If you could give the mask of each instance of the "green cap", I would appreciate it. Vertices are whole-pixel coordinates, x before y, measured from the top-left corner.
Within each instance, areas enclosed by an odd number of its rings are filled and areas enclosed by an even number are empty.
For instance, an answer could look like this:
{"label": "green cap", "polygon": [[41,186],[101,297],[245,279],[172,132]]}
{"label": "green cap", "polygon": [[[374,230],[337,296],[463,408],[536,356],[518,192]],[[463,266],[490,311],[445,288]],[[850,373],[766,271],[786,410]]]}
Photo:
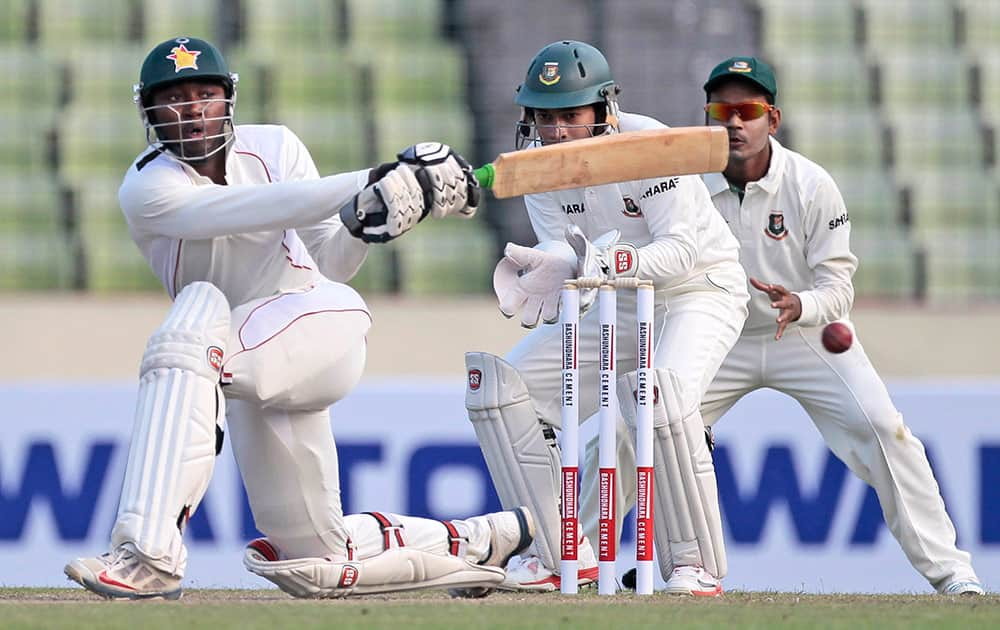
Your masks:
{"label": "green cap", "polygon": [[140,80],[136,87],[144,103],[153,90],[173,83],[190,79],[216,79],[225,86],[228,96],[232,96],[236,76],[230,73],[226,61],[217,48],[205,40],[193,37],[178,37],[159,44],[150,51],[143,62],[140,72]]}
{"label": "green cap", "polygon": [[775,76],[773,70],[769,64],[755,57],[738,56],[727,59],[716,66],[711,72],[707,81],[704,85],[704,89],[707,95],[719,84],[728,79],[735,77],[749,81],[757,85],[774,99],[777,93],[777,88]]}

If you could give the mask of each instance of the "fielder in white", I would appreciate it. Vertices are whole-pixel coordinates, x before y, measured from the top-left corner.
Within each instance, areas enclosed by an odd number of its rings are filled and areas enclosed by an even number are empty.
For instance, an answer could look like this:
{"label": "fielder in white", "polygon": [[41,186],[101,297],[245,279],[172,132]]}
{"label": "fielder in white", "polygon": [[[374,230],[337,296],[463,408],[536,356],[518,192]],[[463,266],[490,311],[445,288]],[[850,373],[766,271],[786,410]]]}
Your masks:
{"label": "fielder in white", "polygon": [[130,166],[118,195],[131,235],[174,301],[166,320],[150,339],[142,361],[132,439],[110,552],[69,562],[65,573],[90,591],[109,598],[179,598],[187,559],[183,528],[205,493],[222,440],[225,418],[257,527],[268,536],[251,542],[244,555],[244,566],[296,597],[336,597],[433,587],[484,588],[501,583],[508,558],[530,543],[534,526],[528,509],[521,509],[448,522],[379,513],[344,516],[341,509],[336,446],[331,432],[329,406],[349,393],[361,376],[365,359],[365,336],[373,320],[361,296],[344,284],[363,263],[369,242],[386,242],[411,228],[425,216],[473,215],[478,201],[478,186],[466,161],[446,146],[429,142],[405,149],[397,163],[321,178],[305,146],[283,125],[233,125],[237,78],[214,45],[196,38],[179,38],[158,44],[144,60],[135,97],[151,148]]}
{"label": "fielder in white", "polygon": [[[656,290],[655,331],[658,398],[655,414],[656,540],[670,542],[659,546],[661,572],[674,592],[719,595],[726,565],[714,471],[699,410],[702,394],[737,338],[747,314],[746,278],[738,262],[737,243],[712,205],[707,191],[697,176],[638,181],[525,196],[525,204],[539,243],[535,249],[508,244],[493,279],[501,310],[529,328],[557,321],[562,282],[571,277],[639,277],[653,281]],[[466,354],[469,377],[467,408],[503,506],[530,506],[538,530],[531,553],[512,559],[503,588],[522,590],[556,590],[560,588],[560,459],[555,430],[560,427],[561,340],[557,326],[543,325],[533,331],[504,358],[476,352]],[[515,99],[524,112],[517,126],[518,146],[548,144],[622,131],[664,127],[652,118],[618,112],[618,88],[602,52],[582,42],[562,41],[548,45],[535,56]],[[618,389],[626,422],[634,426],[635,292],[618,292]],[[598,313],[595,307],[582,316],[579,336],[580,408],[583,419],[597,411]],[[597,562],[588,536],[579,545],[579,584],[590,584],[597,578]],[[669,528],[664,513],[678,514],[686,527]],[[633,450],[623,435],[620,456],[634,463]],[[666,470],[664,462],[688,461],[688,466]],[[664,476],[682,481],[677,484],[659,483]],[[581,482],[597,487],[596,475]]]}
{"label": "fielder in white", "polygon": [[956,548],[956,535],[920,440],[909,431],[858,339],[844,354],[829,354],[820,343],[823,325],[837,320],[847,323],[854,296],[852,277],[858,263],[849,246],[850,222],[842,197],[832,178],[822,167],[780,145],[773,137],[781,122],[781,111],[774,105],[778,87],[771,67],[754,57],[734,57],[716,65],[705,84],[707,121],[728,128],[731,155],[725,173],[704,175],[712,200],[740,242],[740,259],[755,289],[746,326],[702,400],[702,416],[709,427],[746,394],[764,387],[787,393],[802,405],[835,455],[877,492],[887,525],[913,565],[941,594],[983,594],[983,589],[971,565],[969,554]]}
{"label": "fielder in white", "polygon": [[970,555],[956,547],[956,535],[920,440],[909,431],[858,339],[842,354],[827,353],[819,340],[825,323],[848,320],[854,293],[851,279],[858,263],[849,246],[849,215],[836,184],[824,169],[799,154],[782,147],[772,136],[781,123],[781,112],[774,105],[777,88],[773,72],[767,64],[753,57],[735,57],[716,65],[705,85],[708,121],[727,127],[730,139],[730,161],[725,173],[704,175],[714,203],[740,242],[740,259],[754,288],[749,317],[742,335],[720,369],[703,400],[702,415],[710,427],[745,394],[764,386],[786,393],[803,406],[835,455],[877,492],[886,523],[914,567],[942,594],[980,594],[984,592],[970,563]]}

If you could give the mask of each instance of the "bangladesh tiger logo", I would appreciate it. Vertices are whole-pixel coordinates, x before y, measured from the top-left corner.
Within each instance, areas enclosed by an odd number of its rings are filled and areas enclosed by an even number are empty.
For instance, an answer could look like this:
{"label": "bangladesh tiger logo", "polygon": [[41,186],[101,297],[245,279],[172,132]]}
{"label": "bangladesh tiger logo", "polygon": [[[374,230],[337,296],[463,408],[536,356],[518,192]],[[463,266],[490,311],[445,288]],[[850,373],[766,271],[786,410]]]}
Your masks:
{"label": "bangladesh tiger logo", "polygon": [[747,61],[743,60],[738,60],[726,70],[730,72],[748,73],[753,71],[753,69]]}
{"label": "bangladesh tiger logo", "polygon": [[558,62],[544,62],[543,68],[538,77],[540,82],[544,85],[549,86],[553,85],[559,82],[561,78],[559,71],[559,66]]}
{"label": "bangladesh tiger logo", "polygon": [[624,216],[632,218],[640,218],[644,215],[641,210],[631,197],[627,196],[623,196],[624,207],[623,212]]}
{"label": "bangladesh tiger logo", "polygon": [[775,240],[781,240],[787,237],[788,233],[783,220],[783,213],[775,211],[769,215],[769,222],[764,231],[765,235]]}

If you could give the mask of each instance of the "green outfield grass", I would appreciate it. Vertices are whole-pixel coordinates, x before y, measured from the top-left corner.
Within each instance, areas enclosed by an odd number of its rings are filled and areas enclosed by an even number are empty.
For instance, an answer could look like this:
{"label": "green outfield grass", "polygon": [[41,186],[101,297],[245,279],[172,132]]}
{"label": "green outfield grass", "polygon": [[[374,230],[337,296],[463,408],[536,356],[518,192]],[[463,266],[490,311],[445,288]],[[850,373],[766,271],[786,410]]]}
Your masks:
{"label": "green outfield grass", "polygon": [[0,589],[0,628],[128,628],[132,629],[261,628],[413,629],[562,628],[607,629],[725,627],[752,628],[979,628],[1000,627],[1000,595],[973,598],[932,595],[810,595],[790,593],[732,592],[719,599],[707,600],[656,595],[644,598],[629,594],[603,598],[590,591],[572,598],[556,594],[495,594],[482,600],[456,600],[439,591],[338,600],[296,601],[276,591],[238,591],[188,590],[179,602],[106,602],[77,589]]}

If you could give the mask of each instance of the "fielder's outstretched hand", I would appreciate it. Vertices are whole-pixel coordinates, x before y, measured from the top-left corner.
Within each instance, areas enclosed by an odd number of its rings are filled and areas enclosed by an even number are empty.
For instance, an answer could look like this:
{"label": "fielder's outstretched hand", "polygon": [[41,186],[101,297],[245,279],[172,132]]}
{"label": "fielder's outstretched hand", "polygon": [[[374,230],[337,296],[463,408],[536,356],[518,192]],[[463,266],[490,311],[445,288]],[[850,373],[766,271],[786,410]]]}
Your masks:
{"label": "fielder's outstretched hand", "polygon": [[749,281],[753,287],[767,294],[771,302],[771,307],[780,310],[776,319],[778,326],[774,340],[780,340],[788,324],[798,320],[801,316],[802,310],[800,298],[781,285],[765,283],[755,278],[750,277]]}

